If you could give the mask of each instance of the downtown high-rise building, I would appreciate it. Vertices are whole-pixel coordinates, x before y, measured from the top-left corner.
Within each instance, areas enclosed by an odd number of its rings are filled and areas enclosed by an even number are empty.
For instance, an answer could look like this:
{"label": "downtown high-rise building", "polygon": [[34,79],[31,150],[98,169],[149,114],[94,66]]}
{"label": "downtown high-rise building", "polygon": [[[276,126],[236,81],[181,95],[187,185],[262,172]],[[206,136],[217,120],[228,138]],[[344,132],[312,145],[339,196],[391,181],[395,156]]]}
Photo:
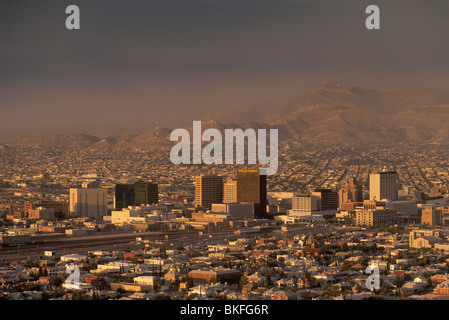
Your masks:
{"label": "downtown high-rise building", "polygon": [[312,193],[312,195],[317,196],[320,200],[319,199],[320,206],[320,210],[323,211],[330,210],[334,210],[338,209],[338,194],[337,192],[330,189],[315,189]]}
{"label": "downtown high-rise building", "polygon": [[137,206],[156,204],[158,203],[158,187],[157,183],[147,182],[143,180],[138,180],[140,181],[135,182],[134,186],[135,200]]}
{"label": "downtown high-rise building", "polygon": [[398,200],[398,177],[397,172],[393,171],[382,171],[369,174],[369,190],[370,200],[377,200],[375,201],[388,200],[394,201]]}
{"label": "downtown high-rise building", "polygon": [[339,193],[338,191],[339,197],[339,205],[341,206],[342,204],[351,203],[358,203],[363,202],[363,187],[357,182],[355,178],[351,178],[340,186]]}
{"label": "downtown high-rise building", "polygon": [[114,207],[117,209],[121,209],[126,208],[130,206],[135,206],[135,201],[134,184],[116,184],[115,189],[115,203]]}
{"label": "downtown high-rise building", "polygon": [[312,212],[320,211],[320,201],[321,203],[319,196],[315,195],[308,194],[305,194],[301,195],[297,195],[292,198],[292,213],[293,215],[297,213],[304,214],[302,213],[312,214]]}
{"label": "downtown high-rise building", "polygon": [[267,213],[267,181],[265,175],[260,175],[259,169],[238,169],[237,172],[237,202],[242,203],[254,203],[254,210],[256,218],[264,219],[268,218]]}
{"label": "downtown high-rise building", "polygon": [[69,213],[71,217],[87,217],[96,218],[101,217],[107,215],[108,211],[107,202],[107,189],[103,188],[95,187],[98,185],[91,185],[90,187],[78,188],[70,188],[69,193],[70,200],[69,201]]}
{"label": "downtown high-rise building", "polygon": [[236,203],[237,201],[237,180],[233,179],[227,179],[224,184],[223,197],[223,203]]}
{"label": "downtown high-rise building", "polygon": [[215,175],[203,175],[195,177],[195,204],[205,210],[210,210],[213,204],[223,203],[223,177]]}
{"label": "downtown high-rise building", "polygon": [[158,187],[157,183],[147,182],[143,180],[138,180],[133,183],[127,184],[116,184],[115,191],[115,208],[118,209],[126,208],[130,206],[141,206],[154,204],[158,204]]}

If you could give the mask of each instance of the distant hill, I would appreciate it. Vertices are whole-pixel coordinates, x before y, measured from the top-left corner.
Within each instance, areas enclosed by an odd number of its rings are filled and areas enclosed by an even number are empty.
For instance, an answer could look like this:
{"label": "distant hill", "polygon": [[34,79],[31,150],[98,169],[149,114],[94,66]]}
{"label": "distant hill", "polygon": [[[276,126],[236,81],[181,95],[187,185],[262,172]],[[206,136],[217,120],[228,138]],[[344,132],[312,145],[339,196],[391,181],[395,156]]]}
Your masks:
{"label": "distant hill", "polygon": [[7,144],[20,145],[31,145],[54,146],[58,146],[69,145],[80,148],[86,147],[99,142],[101,139],[95,136],[80,134],[75,135],[56,135],[34,136],[22,136],[15,138],[6,141]]}
{"label": "distant hill", "polygon": [[[324,82],[312,92],[288,99],[267,102],[245,108],[239,111],[227,111],[206,115],[202,120],[202,130],[212,127],[222,130],[229,128],[278,129],[281,141],[291,139],[309,141],[364,143],[388,143],[414,141],[449,141],[449,91],[425,87],[390,90],[364,89],[357,87],[349,88],[337,83]],[[140,148],[161,148],[173,145],[169,140],[171,129],[159,127],[137,134],[123,134],[119,131],[115,137],[100,138],[94,135],[75,134],[71,135],[22,136],[8,139],[4,144],[47,145],[69,145],[75,148],[121,148],[125,147]],[[190,126],[185,128],[191,132]]]}
{"label": "distant hill", "polygon": [[100,149],[109,148],[148,148],[168,146],[169,138],[171,131],[170,129],[157,127],[158,128],[138,134],[127,134],[122,136],[101,138],[96,136],[79,134],[75,135],[58,135],[24,136],[9,139],[5,141],[5,145],[29,145],[52,146],[70,146],[74,148],[96,148]]}
{"label": "distant hill", "polygon": [[225,112],[208,115],[205,119],[220,119],[221,124],[238,123],[238,119],[250,119],[267,128],[278,128],[282,139],[292,139],[310,141],[380,143],[388,143],[404,141],[427,140],[431,141],[449,139],[448,131],[449,119],[449,91],[431,88],[409,88],[393,90],[368,90],[356,87],[348,88],[338,83],[324,82],[314,91],[294,98],[268,102],[246,108],[239,112]]}

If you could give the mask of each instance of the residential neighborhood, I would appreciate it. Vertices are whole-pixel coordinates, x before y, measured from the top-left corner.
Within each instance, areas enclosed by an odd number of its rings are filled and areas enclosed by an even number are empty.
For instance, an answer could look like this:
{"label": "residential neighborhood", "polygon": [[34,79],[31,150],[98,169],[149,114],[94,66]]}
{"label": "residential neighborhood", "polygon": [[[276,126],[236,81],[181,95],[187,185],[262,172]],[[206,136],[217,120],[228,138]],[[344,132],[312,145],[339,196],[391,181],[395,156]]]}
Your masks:
{"label": "residential neighborhood", "polygon": [[[449,298],[449,254],[443,249],[430,245],[422,245],[420,241],[412,240],[412,233],[430,233],[428,229],[408,230],[404,228],[369,229],[332,227],[330,234],[307,232],[301,235],[289,236],[280,231],[272,235],[261,235],[245,237],[235,236],[218,244],[208,244],[209,241],[174,247],[167,243],[155,244],[144,240],[139,244],[132,245],[131,250],[90,251],[86,254],[43,255],[37,259],[27,259],[4,262],[0,270],[1,299],[14,300],[74,300],[78,299],[107,300],[111,299],[124,300],[156,300],[160,299],[193,300],[316,300],[408,299],[428,300]],[[367,288],[367,279],[372,274],[366,272],[368,266],[378,266],[380,286],[374,289]],[[446,240],[449,229],[440,229],[438,233],[442,242]],[[78,271],[78,276],[74,277],[74,270]]]}

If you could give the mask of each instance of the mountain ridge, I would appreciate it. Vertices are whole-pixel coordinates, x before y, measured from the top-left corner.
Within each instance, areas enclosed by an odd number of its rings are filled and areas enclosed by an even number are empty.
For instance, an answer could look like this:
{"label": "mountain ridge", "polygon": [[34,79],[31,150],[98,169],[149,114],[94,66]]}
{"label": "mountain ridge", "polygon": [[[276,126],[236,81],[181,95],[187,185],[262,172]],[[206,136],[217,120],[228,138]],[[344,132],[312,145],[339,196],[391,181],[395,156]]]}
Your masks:
{"label": "mountain ridge", "polygon": [[[326,81],[321,83],[314,91],[290,98],[265,102],[244,108],[238,111],[226,111],[205,115],[202,119],[202,130],[212,127],[219,129],[231,128],[278,129],[280,140],[285,141],[291,139],[309,141],[363,143],[389,143],[413,141],[449,141],[449,113],[449,91],[427,87],[396,89],[365,89],[358,87],[349,88],[338,83]],[[8,139],[2,144],[42,145],[46,146],[69,145],[75,148],[122,148],[126,147],[139,148],[159,148],[174,145],[169,139],[172,129],[157,126],[153,129],[136,133],[105,137],[84,134],[66,135],[21,136]],[[191,133],[192,126],[184,127]]]}

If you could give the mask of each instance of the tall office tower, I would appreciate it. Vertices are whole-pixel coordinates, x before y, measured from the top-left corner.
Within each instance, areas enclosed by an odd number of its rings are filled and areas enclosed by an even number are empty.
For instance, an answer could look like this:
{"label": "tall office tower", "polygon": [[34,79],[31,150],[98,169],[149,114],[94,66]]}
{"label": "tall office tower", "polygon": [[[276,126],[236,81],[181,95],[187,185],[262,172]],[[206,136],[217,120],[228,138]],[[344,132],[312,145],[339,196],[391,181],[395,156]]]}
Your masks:
{"label": "tall office tower", "polygon": [[334,210],[338,209],[338,193],[335,191],[330,190],[332,189],[315,189],[313,193],[311,194],[320,198],[320,210],[324,211],[329,210]]}
{"label": "tall office tower", "polygon": [[237,181],[234,179],[227,179],[225,183],[224,182],[224,187],[223,202],[226,203],[236,203],[237,201]]}
{"label": "tall office tower", "polygon": [[135,182],[134,185],[135,205],[139,206],[144,205],[154,204],[158,204],[158,185],[155,183],[148,182],[141,180]]}
{"label": "tall office tower", "polygon": [[370,200],[375,200],[379,201],[384,200],[389,200],[394,201],[398,200],[398,177],[396,171],[383,171],[381,172],[371,173],[369,176],[369,187]]}
{"label": "tall office tower", "polygon": [[238,169],[237,172],[237,202],[242,203],[254,203],[255,211],[255,217],[257,218],[264,219],[268,218],[267,211],[267,192],[266,183],[267,185],[266,175],[260,175],[259,169]]}
{"label": "tall office tower", "polygon": [[70,188],[70,203],[69,210],[70,216],[75,217],[99,217],[107,215],[107,189],[103,188]]}
{"label": "tall office tower", "polygon": [[213,203],[223,203],[223,177],[214,175],[204,175],[200,176],[196,176],[195,181],[195,204],[207,210],[211,209]]}
{"label": "tall office tower", "polygon": [[136,203],[135,198],[135,191],[134,193],[135,185],[133,184],[116,184],[115,191],[115,203],[114,207],[117,209],[121,209],[126,208],[130,206],[135,206]]}
{"label": "tall office tower", "polygon": [[340,186],[339,195],[339,204],[353,202],[363,202],[363,189],[361,185],[357,182],[355,178],[352,178]]}

